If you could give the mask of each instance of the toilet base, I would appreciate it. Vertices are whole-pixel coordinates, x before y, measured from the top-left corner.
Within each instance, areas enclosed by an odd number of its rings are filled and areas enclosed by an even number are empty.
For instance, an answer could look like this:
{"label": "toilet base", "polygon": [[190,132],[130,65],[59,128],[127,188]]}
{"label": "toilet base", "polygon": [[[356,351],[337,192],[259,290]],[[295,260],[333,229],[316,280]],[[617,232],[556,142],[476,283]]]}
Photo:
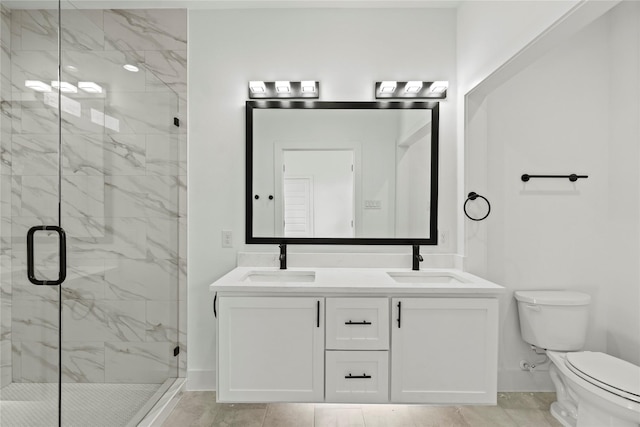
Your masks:
{"label": "toilet base", "polygon": [[576,422],[575,418],[571,417],[568,412],[564,409],[560,403],[556,401],[551,404],[550,411],[553,417],[557,420],[565,427],[576,427]]}
{"label": "toilet base", "polygon": [[598,405],[582,399],[579,409],[578,424],[577,422],[576,427],[638,427],[640,422],[640,415],[634,420],[623,419],[603,409]]}
{"label": "toilet base", "polygon": [[556,389],[557,401],[552,404],[550,411],[554,417],[565,427],[640,427],[640,405],[613,395],[581,379],[565,366],[566,353],[546,351],[552,362],[549,372]]}

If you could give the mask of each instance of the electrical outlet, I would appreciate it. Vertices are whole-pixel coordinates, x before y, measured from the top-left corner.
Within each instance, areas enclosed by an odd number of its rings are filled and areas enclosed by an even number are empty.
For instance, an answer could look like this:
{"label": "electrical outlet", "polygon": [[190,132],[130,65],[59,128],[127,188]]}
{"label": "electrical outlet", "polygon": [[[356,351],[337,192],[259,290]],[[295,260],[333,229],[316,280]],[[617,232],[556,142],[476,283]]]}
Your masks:
{"label": "electrical outlet", "polygon": [[448,230],[439,230],[438,233],[438,245],[445,247],[449,245],[449,234]]}
{"label": "electrical outlet", "polygon": [[382,205],[382,201],[380,200],[365,200],[365,209],[380,209],[382,208],[381,203]]}
{"label": "electrical outlet", "polygon": [[232,231],[230,230],[222,230],[222,247],[225,248],[232,248],[233,246],[233,238]]}

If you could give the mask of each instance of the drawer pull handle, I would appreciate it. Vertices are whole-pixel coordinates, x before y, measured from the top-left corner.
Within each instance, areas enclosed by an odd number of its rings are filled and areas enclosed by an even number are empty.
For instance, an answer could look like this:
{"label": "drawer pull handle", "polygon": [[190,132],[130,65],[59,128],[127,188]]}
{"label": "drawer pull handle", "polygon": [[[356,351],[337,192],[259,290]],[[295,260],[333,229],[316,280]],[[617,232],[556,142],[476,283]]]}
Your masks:
{"label": "drawer pull handle", "polygon": [[360,376],[352,376],[352,375],[350,372],[346,377],[345,375],[345,379],[368,379],[372,378],[371,375],[368,375],[364,374]]}
{"label": "drawer pull handle", "polygon": [[350,320],[346,322],[345,321],[345,325],[371,325],[372,323],[365,320],[366,321],[358,322],[354,322]]}

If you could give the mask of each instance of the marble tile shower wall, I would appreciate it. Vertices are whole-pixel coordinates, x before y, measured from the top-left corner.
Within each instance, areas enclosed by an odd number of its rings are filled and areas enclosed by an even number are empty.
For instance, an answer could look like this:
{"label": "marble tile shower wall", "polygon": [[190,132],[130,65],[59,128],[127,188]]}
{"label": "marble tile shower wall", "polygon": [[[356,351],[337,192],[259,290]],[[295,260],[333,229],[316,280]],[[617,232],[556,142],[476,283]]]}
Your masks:
{"label": "marble tile shower wall", "polygon": [[[94,81],[104,88],[102,94],[64,93],[60,101],[62,112],[62,225],[67,234],[67,280],[62,288],[63,382],[93,382],[159,383],[186,372],[186,301],[186,76],[187,26],[185,10],[167,9],[163,10],[62,10],[62,82]],[[57,81],[57,12],[44,10],[2,10],[2,152],[0,259],[2,271],[1,382],[57,382],[58,289],[32,285],[27,281],[25,235],[31,225],[57,223],[58,99],[55,93],[37,92],[24,86],[26,80]],[[37,241],[37,276],[51,278],[58,275],[56,241],[42,236]],[[134,74],[121,68],[126,63],[138,64],[140,71]],[[172,354],[177,341],[182,349],[178,358]],[[174,126],[173,117],[180,117],[180,127]]]}
{"label": "marble tile shower wall", "polygon": [[10,66],[10,13],[2,6],[0,10],[0,388],[11,382],[12,369],[11,364],[12,355],[11,341],[11,253],[9,244],[10,228],[11,197],[10,154],[6,147],[10,147],[11,133],[10,99],[11,95]]}

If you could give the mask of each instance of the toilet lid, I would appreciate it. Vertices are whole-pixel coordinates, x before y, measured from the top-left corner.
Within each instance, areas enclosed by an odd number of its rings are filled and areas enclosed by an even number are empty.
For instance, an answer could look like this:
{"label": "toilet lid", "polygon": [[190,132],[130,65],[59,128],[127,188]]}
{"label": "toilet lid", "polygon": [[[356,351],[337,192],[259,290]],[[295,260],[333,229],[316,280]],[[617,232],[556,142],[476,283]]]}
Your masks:
{"label": "toilet lid", "polygon": [[640,367],[604,353],[584,351],[584,352],[567,353],[567,366],[577,375],[589,382],[597,386],[627,399],[640,403]]}

